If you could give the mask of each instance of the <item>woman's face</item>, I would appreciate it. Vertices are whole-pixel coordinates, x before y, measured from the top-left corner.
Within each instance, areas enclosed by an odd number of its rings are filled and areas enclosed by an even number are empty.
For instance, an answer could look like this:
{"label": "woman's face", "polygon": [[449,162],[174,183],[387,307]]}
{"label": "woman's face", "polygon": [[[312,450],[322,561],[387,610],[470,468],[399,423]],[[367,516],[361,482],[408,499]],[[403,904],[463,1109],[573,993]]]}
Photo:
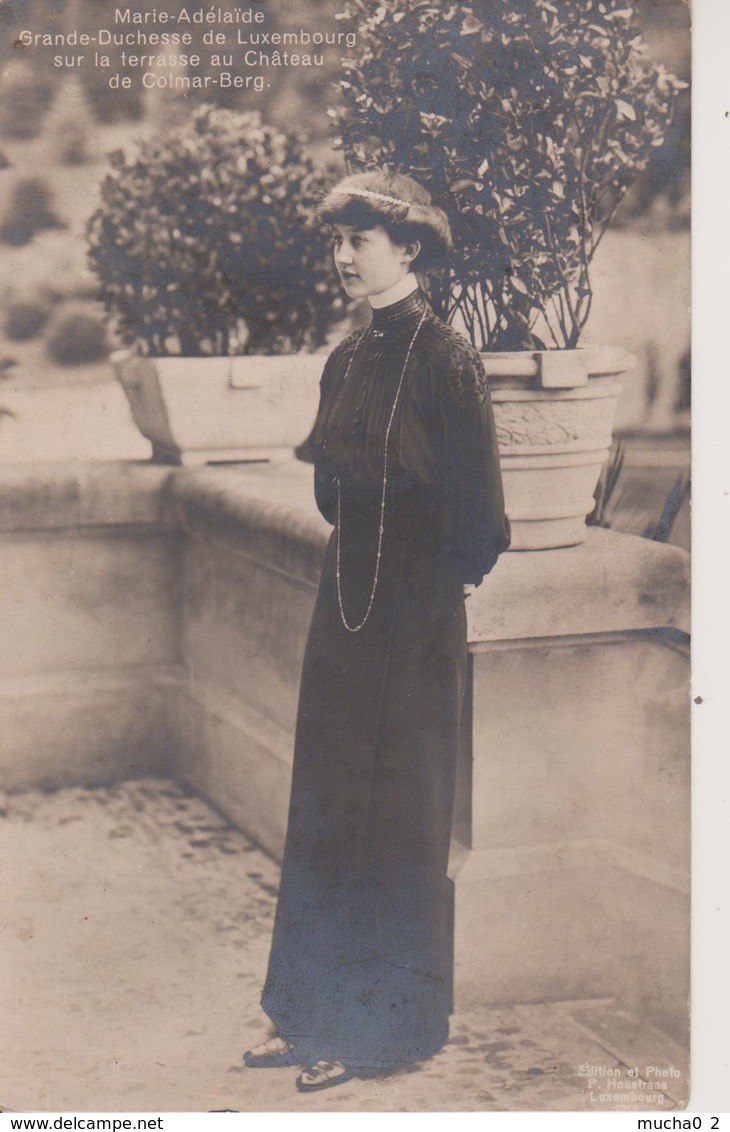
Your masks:
{"label": "woman's face", "polygon": [[344,288],[350,298],[359,298],[373,296],[384,292],[405,277],[411,269],[411,264],[418,252],[418,245],[395,245],[385,229],[378,225],[373,228],[362,229],[346,224],[336,224],[335,228],[334,247],[334,260]]}

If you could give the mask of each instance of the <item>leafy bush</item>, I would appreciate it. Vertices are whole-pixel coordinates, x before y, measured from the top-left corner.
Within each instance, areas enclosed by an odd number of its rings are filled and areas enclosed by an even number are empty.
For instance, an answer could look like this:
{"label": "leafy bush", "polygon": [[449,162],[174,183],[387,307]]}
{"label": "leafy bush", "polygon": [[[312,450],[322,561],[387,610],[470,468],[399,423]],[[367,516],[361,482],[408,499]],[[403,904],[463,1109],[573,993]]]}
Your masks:
{"label": "leafy bush", "polygon": [[13,189],[10,205],[0,225],[0,238],[6,243],[14,245],[23,245],[31,240],[36,231],[46,228],[56,228],[64,226],[53,211],[51,192],[45,180],[39,176],[20,180]]}
{"label": "leafy bush", "polygon": [[44,136],[53,159],[62,165],[77,165],[86,163],[91,156],[94,121],[85,90],[77,76],[67,75],[59,86],[56,97],[46,119],[44,127]]}
{"label": "leafy bush", "polygon": [[126,341],[138,340],[151,355],[249,353],[314,347],[323,341],[340,294],[330,257],[322,245],[314,219],[314,206],[325,188],[324,179],[304,155],[299,137],[263,124],[257,113],[241,113],[205,105],[197,109],[184,126],[140,144],[136,154],[112,153],[112,171],[100,186],[102,203],[89,222],[90,261],[102,285],[105,304]]}
{"label": "leafy bush", "polygon": [[37,336],[43,329],[49,317],[51,309],[49,303],[39,298],[24,298],[11,301],[6,310],[4,324],[5,333],[8,338],[15,341],[28,340]]}
{"label": "leafy bush", "polygon": [[53,84],[21,60],[13,60],[0,70],[0,136],[12,139],[32,139],[38,135],[53,95]]}
{"label": "leafy bush", "polygon": [[[115,89],[109,87],[108,75],[106,71],[100,69],[85,76],[89,98],[93,108],[95,119],[99,122],[106,125],[122,122],[139,122],[145,118],[145,93],[141,88]],[[115,65],[121,70],[121,60]]]}
{"label": "leafy bush", "polygon": [[108,353],[105,328],[99,317],[89,312],[88,308],[71,304],[60,306],[49,327],[46,339],[46,348],[50,357],[59,364],[64,365],[86,363],[103,359]]}
{"label": "leafy bush", "polygon": [[344,104],[330,111],[338,126],[347,160],[353,169],[379,165],[411,174],[424,183],[451,219],[456,244],[451,276],[433,296],[445,317],[461,316],[479,348],[538,348],[543,346],[574,347],[591,307],[590,262],[625,190],[665,137],[680,82],[664,68],[649,61],[627,0],[424,0],[405,5],[399,0],[348,0],[343,15],[358,23],[358,49],[346,63],[340,83]]}
{"label": "leafy bush", "polygon": [[69,265],[65,270],[63,275],[57,275],[44,283],[43,293],[51,303],[58,303],[71,300],[93,302],[98,301],[99,295],[99,289],[97,280],[90,272],[75,269]]}

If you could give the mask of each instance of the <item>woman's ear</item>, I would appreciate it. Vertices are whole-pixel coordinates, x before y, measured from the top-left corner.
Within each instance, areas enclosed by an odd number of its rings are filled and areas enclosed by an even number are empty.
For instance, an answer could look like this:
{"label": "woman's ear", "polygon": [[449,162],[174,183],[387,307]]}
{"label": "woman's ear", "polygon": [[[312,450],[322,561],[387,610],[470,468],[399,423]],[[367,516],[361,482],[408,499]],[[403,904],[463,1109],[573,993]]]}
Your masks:
{"label": "woman's ear", "polygon": [[421,250],[421,244],[419,240],[413,240],[404,245],[404,260],[410,264],[415,260],[416,260]]}

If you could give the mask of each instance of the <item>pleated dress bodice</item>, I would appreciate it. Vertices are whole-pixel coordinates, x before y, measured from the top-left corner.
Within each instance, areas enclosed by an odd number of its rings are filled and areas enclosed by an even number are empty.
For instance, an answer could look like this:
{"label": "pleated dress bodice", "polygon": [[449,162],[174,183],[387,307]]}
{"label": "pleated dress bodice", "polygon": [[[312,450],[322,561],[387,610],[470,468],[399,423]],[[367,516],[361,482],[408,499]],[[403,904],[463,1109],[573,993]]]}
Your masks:
{"label": "pleated dress bodice", "polygon": [[370,326],[347,337],[331,354],[322,376],[320,406],[311,440],[315,469],[315,493],[321,513],[334,524],[338,486],[380,499],[384,477],[390,502],[416,495],[428,524],[440,528],[442,548],[458,565],[465,582],[479,583],[509,543],[509,523],[506,519],[493,414],[486,377],[478,352],[462,337],[434,315],[420,289],[391,306],[374,310]]}

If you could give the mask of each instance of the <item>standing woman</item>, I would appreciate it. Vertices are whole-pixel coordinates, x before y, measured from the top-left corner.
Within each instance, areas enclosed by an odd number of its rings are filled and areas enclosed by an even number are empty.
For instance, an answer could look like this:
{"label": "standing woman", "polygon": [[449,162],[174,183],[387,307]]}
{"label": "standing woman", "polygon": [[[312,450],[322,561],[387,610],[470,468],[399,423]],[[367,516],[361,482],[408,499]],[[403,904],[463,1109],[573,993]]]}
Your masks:
{"label": "standing woman", "polygon": [[377,171],[346,176],[326,197],[319,215],[335,229],[334,259],[347,295],[369,300],[373,320],[337,346],[324,367],[319,410],[311,440],[317,507],[334,529],[327,549],[302,672],[288,828],[269,967],[261,1004],[279,1033],[243,1056],[250,1067],[304,1064],[296,1085],[302,1092],[325,1088],[358,1076],[423,1060],[438,1051],[447,1040],[452,998],[452,913],[447,868],[467,661],[464,584],[478,585],[510,543],[488,385],[477,351],[432,312],[413,272],[438,268],[452,245],[447,218],[421,186],[406,176]]}

